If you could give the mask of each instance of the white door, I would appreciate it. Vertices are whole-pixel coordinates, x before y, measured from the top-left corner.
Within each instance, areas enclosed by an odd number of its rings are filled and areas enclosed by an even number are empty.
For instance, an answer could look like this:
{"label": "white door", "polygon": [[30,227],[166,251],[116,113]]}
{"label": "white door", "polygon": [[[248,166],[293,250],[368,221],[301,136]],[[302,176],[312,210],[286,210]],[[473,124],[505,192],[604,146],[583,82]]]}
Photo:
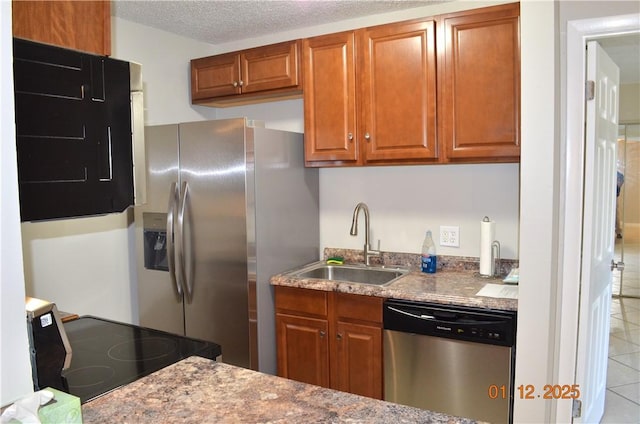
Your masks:
{"label": "white door", "polygon": [[612,273],[611,264],[614,255],[616,180],[616,146],[618,115],[619,69],[597,43],[593,41],[587,44],[587,80],[594,82],[593,99],[587,99],[586,110],[585,170],[590,170],[585,174],[583,236],[578,345],[575,383],[579,385],[582,408],[581,415],[575,422],[598,423],[603,415],[605,397]]}

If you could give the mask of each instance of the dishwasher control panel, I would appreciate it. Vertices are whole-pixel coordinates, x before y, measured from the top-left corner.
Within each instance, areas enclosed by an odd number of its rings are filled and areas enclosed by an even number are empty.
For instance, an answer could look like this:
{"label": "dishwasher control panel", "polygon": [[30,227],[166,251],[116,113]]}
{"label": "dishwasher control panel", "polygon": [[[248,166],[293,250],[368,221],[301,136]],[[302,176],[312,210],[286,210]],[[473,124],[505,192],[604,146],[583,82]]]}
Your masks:
{"label": "dishwasher control panel", "polygon": [[384,304],[383,317],[384,329],[460,340],[505,346],[514,346],[516,330],[516,311],[501,311],[450,305],[446,305],[398,300],[387,300]]}

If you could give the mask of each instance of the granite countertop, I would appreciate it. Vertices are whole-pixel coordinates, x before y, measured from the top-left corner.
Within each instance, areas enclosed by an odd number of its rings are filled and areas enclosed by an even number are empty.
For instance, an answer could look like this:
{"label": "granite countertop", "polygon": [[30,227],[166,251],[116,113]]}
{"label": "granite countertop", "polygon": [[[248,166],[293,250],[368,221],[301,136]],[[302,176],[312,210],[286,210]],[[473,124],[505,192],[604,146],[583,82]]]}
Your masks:
{"label": "granite countertop", "polygon": [[[420,255],[402,254],[390,254],[379,259],[374,265],[392,266],[396,264],[410,270],[408,274],[385,286],[297,277],[290,275],[296,272],[292,270],[271,277],[270,281],[272,285],[295,287],[327,291],[332,291],[388,298],[430,302],[445,304],[467,306],[498,310],[517,311],[518,299],[497,298],[476,295],[487,283],[498,284],[504,284],[501,278],[489,278],[481,276],[474,267],[474,261],[453,260],[446,258],[440,263],[438,271],[434,274],[428,274],[417,271],[416,259]],[[345,250],[332,250],[326,249],[324,258],[339,255],[345,257],[346,264],[351,263],[362,263],[361,259]],[[512,261],[505,266],[514,265]]]}
{"label": "granite countertop", "polygon": [[471,424],[477,421],[433,412],[350,394],[290,380],[198,357],[190,357],[82,405],[83,422],[88,423],[310,423],[390,423],[454,423]]}

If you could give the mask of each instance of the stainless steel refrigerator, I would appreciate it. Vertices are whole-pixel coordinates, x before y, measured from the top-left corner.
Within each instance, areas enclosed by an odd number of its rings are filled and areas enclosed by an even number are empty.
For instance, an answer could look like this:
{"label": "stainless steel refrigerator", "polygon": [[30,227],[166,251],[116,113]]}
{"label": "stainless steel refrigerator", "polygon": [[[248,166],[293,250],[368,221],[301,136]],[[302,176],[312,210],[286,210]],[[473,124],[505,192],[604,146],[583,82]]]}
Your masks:
{"label": "stainless steel refrigerator", "polygon": [[319,237],[318,170],[304,167],[303,134],[260,128],[244,118],[145,127],[147,171],[147,204],[134,207],[138,258],[138,301],[140,322],[143,326],[215,342],[222,345],[222,362],[276,374],[274,298],[269,276],[319,258]]}

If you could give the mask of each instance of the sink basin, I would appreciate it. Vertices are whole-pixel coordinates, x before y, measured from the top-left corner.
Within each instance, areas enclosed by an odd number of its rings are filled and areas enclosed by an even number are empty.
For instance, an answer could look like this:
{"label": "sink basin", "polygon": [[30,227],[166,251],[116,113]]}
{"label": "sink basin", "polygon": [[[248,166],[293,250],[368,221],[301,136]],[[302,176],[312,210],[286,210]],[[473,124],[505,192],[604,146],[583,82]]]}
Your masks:
{"label": "sink basin", "polygon": [[335,281],[342,281],[383,286],[390,283],[409,272],[407,270],[376,267],[371,267],[352,265],[330,265],[323,263],[315,265],[293,273],[294,277],[305,278],[310,278]]}

